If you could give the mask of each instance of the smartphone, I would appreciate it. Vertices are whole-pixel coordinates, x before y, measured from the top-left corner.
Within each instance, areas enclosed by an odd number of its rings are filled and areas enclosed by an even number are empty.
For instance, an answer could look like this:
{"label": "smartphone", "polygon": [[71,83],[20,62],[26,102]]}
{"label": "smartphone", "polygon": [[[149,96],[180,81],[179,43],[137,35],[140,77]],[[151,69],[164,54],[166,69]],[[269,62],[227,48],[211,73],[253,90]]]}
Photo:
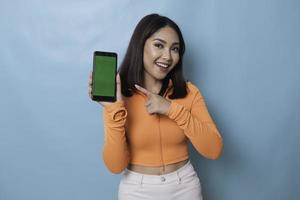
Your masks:
{"label": "smartphone", "polygon": [[117,62],[117,53],[113,52],[94,51],[93,62],[92,83],[92,99],[96,101],[116,102],[116,84]]}

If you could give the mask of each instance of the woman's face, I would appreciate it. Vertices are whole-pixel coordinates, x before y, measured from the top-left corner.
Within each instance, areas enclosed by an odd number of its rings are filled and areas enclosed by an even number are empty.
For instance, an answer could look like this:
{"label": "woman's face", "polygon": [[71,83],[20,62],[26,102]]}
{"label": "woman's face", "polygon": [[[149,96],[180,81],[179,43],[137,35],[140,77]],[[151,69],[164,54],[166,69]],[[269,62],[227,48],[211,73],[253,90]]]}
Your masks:
{"label": "woman's face", "polygon": [[180,46],[179,45],[179,38],[175,30],[168,26],[165,26],[157,31],[150,37],[146,41],[144,47],[144,56],[143,60],[144,64],[144,72],[145,78],[149,79],[153,79],[160,80],[164,79],[169,72],[175,67],[178,62],[180,58],[179,51]]}

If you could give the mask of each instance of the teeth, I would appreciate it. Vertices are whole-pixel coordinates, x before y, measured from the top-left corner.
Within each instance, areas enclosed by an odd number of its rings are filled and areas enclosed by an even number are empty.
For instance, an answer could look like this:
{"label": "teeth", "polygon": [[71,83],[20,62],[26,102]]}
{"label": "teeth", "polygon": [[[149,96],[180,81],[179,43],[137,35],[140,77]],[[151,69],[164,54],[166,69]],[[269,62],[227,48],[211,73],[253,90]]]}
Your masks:
{"label": "teeth", "polygon": [[155,63],[159,66],[165,68],[169,67],[168,66],[167,64],[159,63]]}

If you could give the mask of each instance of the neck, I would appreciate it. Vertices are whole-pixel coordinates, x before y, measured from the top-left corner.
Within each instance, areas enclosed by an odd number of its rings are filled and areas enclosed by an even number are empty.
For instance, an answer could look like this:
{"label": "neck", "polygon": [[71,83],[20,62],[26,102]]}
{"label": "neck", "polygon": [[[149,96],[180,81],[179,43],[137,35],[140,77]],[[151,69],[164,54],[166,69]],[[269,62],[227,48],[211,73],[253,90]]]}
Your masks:
{"label": "neck", "polygon": [[162,81],[160,80],[151,78],[146,76],[144,78],[144,85],[145,89],[154,93],[157,94],[160,92],[162,85]]}

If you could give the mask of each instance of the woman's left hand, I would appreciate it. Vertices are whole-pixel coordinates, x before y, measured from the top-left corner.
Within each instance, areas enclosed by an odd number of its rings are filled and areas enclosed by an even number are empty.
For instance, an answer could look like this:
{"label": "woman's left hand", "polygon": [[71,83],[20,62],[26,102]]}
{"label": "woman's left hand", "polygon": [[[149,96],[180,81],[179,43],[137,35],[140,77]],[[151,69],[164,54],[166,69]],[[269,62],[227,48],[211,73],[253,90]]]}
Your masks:
{"label": "woman's left hand", "polygon": [[159,95],[155,94],[140,86],[136,84],[135,85],[135,86],[137,89],[138,90],[145,94],[148,98],[148,100],[145,105],[147,110],[149,114],[155,114],[155,113],[167,115],[166,114],[172,102]]}

